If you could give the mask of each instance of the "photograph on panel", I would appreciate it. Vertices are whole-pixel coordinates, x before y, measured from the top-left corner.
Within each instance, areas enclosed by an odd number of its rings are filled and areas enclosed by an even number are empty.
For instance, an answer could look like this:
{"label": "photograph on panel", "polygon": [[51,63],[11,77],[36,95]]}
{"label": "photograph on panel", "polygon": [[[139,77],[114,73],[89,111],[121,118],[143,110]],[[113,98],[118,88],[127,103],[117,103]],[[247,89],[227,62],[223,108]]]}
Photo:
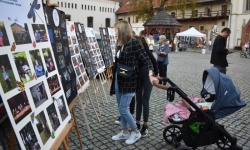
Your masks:
{"label": "photograph on panel", "polygon": [[46,65],[48,72],[51,72],[55,70],[55,66],[53,58],[51,52],[50,48],[44,48],[43,50],[42,48],[44,58],[45,60]]}
{"label": "photograph on panel", "polygon": [[81,75],[78,79],[81,85],[82,86],[83,86],[85,82],[84,81]]}
{"label": "photograph on panel", "polygon": [[11,28],[15,41],[16,44],[18,45],[31,43],[31,39],[27,24],[26,23],[22,24],[20,23],[19,25],[16,21],[15,23],[11,24]]}
{"label": "photograph on panel", "polygon": [[32,80],[33,77],[32,76],[31,69],[30,71],[30,66],[27,59],[26,54],[24,51],[23,52],[13,53],[13,57],[15,62],[18,73],[20,78],[23,83],[26,83]]}
{"label": "photograph on panel", "polygon": [[61,89],[59,81],[57,74],[53,75],[53,76],[48,78],[47,80],[49,88],[51,95],[53,95]]}
{"label": "photograph on panel", "polygon": [[68,48],[70,49],[70,54],[71,56],[75,55],[73,46]]}
{"label": "photograph on panel", "polygon": [[48,40],[48,34],[46,32],[44,24],[32,24],[32,26],[36,42],[47,42]]}
{"label": "photograph on panel", "polygon": [[60,68],[64,68],[66,64],[65,59],[63,55],[59,55],[57,59],[58,59],[59,67]]}
{"label": "photograph on panel", "polygon": [[65,81],[70,81],[71,80],[70,75],[66,67],[62,69],[62,71],[63,77]]}
{"label": "photograph on panel", "polygon": [[72,44],[71,38],[72,37],[68,36],[68,43],[70,47]]}
{"label": "photograph on panel", "polygon": [[58,42],[57,44],[56,42],[56,51],[58,52],[62,52],[63,50],[62,43]]}
{"label": "photograph on panel", "polygon": [[4,22],[0,21],[0,47],[9,46],[10,45],[9,41],[5,27]]}
{"label": "photograph on panel", "polygon": [[51,125],[54,131],[58,130],[57,129],[60,125],[60,123],[57,112],[56,111],[55,105],[53,102],[51,105],[47,107],[47,111]]}
{"label": "photograph on panel", "polygon": [[73,73],[74,69],[73,71],[73,67],[70,63],[67,67],[68,71],[70,74]]}
{"label": "photograph on panel", "polygon": [[60,28],[54,27],[54,35],[55,39],[59,40],[60,38],[61,40],[61,33]]}
{"label": "photograph on panel", "polygon": [[66,108],[65,101],[63,97],[64,96],[60,96],[57,100],[56,98],[56,104],[59,110],[62,121],[66,120],[65,119],[68,115],[67,109]]}
{"label": "photograph on panel", "polygon": [[69,50],[67,46],[63,46],[64,54],[65,57],[69,55]]}
{"label": "photograph on panel", "polygon": [[44,67],[43,65],[40,51],[38,49],[36,50],[31,50],[30,53],[31,58],[34,68],[37,78],[42,76],[46,73],[44,71]]}
{"label": "photograph on panel", "polygon": [[4,93],[5,93],[15,88],[16,88],[16,80],[14,75],[13,70],[11,66],[9,58],[7,54],[3,55],[0,55],[0,61],[1,71],[1,75],[0,82]]}
{"label": "photograph on panel", "polygon": [[75,47],[75,54],[79,54],[79,46],[77,44]]}
{"label": "photograph on panel", "polygon": [[21,132],[19,132],[22,139],[24,145],[26,149],[27,150],[40,150],[41,148],[39,144],[33,128],[32,127],[31,122],[29,122],[19,131]]}
{"label": "photograph on panel", "polygon": [[77,63],[76,57],[72,57],[72,61],[75,67],[76,65],[77,67],[78,61]]}
{"label": "photograph on panel", "polygon": [[82,76],[84,76],[84,80],[86,83],[89,79],[86,73]]}
{"label": "photograph on panel", "polygon": [[77,42],[76,36],[71,36],[72,42],[74,45],[78,43]]}
{"label": "photograph on panel", "polygon": [[16,124],[18,123],[30,113],[31,113],[32,109],[31,111],[30,103],[29,102],[26,94],[24,90],[23,92],[21,92],[7,100],[10,109],[15,122],[16,122]]}
{"label": "photograph on panel", "polygon": [[40,135],[41,139],[44,145],[47,142],[51,135],[50,129],[49,129],[47,120],[46,119],[44,113],[44,111],[41,112],[35,117],[37,121],[36,126]]}
{"label": "photograph on panel", "polygon": [[81,75],[81,73],[79,68],[78,65],[75,69],[77,76]]}
{"label": "photograph on panel", "polygon": [[47,99],[48,101],[48,98],[45,87],[43,82],[41,82],[31,87],[30,90],[34,103],[36,108],[43,104]]}
{"label": "photograph on panel", "polygon": [[77,57],[78,64],[82,63],[82,59],[80,55],[75,56]]}
{"label": "photograph on panel", "polygon": [[83,64],[80,64],[80,69],[82,74],[83,73],[85,72],[85,68],[84,68]]}

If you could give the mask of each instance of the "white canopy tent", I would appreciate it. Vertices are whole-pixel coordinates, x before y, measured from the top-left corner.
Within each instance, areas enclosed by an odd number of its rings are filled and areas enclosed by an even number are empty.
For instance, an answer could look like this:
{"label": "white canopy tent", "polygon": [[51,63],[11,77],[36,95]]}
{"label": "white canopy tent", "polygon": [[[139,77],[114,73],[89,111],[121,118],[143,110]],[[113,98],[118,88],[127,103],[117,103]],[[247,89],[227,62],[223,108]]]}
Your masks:
{"label": "white canopy tent", "polygon": [[197,37],[206,37],[206,34],[204,34],[198,31],[193,27],[191,27],[191,28],[187,30],[176,34],[176,36],[182,36]]}

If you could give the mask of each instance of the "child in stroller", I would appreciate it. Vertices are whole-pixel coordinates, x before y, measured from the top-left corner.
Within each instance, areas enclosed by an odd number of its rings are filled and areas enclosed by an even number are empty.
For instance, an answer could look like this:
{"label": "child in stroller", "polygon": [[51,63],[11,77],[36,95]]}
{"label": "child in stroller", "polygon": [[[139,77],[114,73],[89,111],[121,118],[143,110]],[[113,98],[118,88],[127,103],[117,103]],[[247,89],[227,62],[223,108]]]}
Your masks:
{"label": "child in stroller", "polygon": [[222,118],[233,113],[243,107],[246,106],[246,102],[240,99],[240,92],[234,85],[230,77],[224,74],[220,73],[218,69],[213,67],[204,71],[202,80],[203,84],[203,88],[200,95],[204,98],[209,94],[214,94],[214,100],[211,106],[211,109],[203,110],[199,107],[177,86],[169,79],[163,79],[157,78],[160,80],[165,80],[172,86],[170,87],[159,85],[155,79],[151,79],[152,84],[157,87],[163,89],[167,90],[167,101],[173,101],[175,91],[186,102],[188,107],[191,105],[192,109],[189,109],[190,113],[187,120],[178,121],[174,121],[174,119],[169,119],[169,122],[173,124],[166,127],[163,132],[163,138],[167,143],[172,144],[176,147],[180,147],[180,142],[183,140],[186,146],[196,149],[197,147],[204,146],[216,143],[220,149],[241,150],[242,148],[237,145],[237,138],[232,136],[225,130],[223,125],[218,124],[215,120],[216,119]]}

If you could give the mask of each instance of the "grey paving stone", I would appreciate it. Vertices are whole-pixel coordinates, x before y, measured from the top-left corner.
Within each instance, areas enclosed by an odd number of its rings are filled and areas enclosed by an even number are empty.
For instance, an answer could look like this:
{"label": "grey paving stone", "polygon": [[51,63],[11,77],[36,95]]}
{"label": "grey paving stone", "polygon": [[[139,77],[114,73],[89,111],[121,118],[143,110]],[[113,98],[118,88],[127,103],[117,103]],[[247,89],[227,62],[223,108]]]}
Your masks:
{"label": "grey paving stone", "polygon": [[[102,103],[100,94],[97,94],[99,102],[101,114],[99,117],[101,121],[98,122],[91,106],[87,107],[86,111],[87,117],[89,121],[93,139],[90,139],[85,123],[86,122],[82,114],[81,108],[78,104],[75,107],[78,125],[81,133],[81,137],[84,146],[82,150],[104,150],[108,149],[115,150],[129,150],[127,149],[135,150],[139,149],[146,150],[174,150],[175,148],[171,145],[167,144],[162,137],[162,133],[165,127],[169,125],[162,121],[164,111],[163,110],[164,106],[168,103],[166,99],[166,91],[154,87],[151,94],[150,105],[149,128],[149,132],[148,136],[139,140],[132,145],[125,144],[125,141],[112,141],[111,137],[116,134],[122,129],[121,125],[113,124],[119,115],[117,108],[116,100],[115,96],[109,96],[109,89],[107,85],[105,85],[105,92],[109,102],[104,105]],[[211,51],[207,51],[204,55],[190,51],[184,52],[171,52],[169,55],[168,77],[184,91],[188,95],[194,95],[195,97],[199,97],[202,85],[202,75],[204,70],[211,67],[210,60]],[[216,120],[219,123],[224,125],[226,130],[233,136],[238,137],[238,144],[243,147],[244,150],[250,150],[250,132],[249,134],[250,126],[250,106],[247,106],[238,111],[224,118]],[[250,80],[250,59],[244,59],[239,57],[239,52],[236,52],[228,56],[229,65],[227,73],[231,78],[234,84],[238,87],[241,92],[241,98],[245,100],[248,104],[250,101],[250,96],[249,92],[250,86],[249,82]],[[70,145],[71,149],[79,149],[79,142],[74,128],[69,137]],[[200,147],[198,148],[201,150],[217,150],[218,148],[216,144]],[[88,90],[93,100],[95,101],[92,87],[90,86]],[[175,103],[181,100],[176,93],[174,103]],[[182,147],[187,149],[182,141]],[[96,109],[97,107],[97,103],[93,102]]]}

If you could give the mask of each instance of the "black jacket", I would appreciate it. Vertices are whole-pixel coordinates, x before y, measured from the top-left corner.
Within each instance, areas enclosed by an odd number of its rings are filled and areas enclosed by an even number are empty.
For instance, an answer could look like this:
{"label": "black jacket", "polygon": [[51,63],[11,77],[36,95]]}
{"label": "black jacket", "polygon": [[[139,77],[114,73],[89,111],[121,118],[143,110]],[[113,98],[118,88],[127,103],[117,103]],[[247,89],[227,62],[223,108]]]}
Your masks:
{"label": "black jacket", "polygon": [[[124,48],[120,53],[119,59],[116,58],[115,63],[113,67],[113,76],[112,83],[110,91],[110,95],[115,94],[115,86],[116,70],[117,62],[124,64],[128,66],[137,68],[138,66],[138,60],[140,60],[146,66],[148,70],[153,70],[153,67],[150,60],[148,56],[145,52],[140,42],[136,39],[131,39],[124,47]],[[136,92],[137,86],[137,74],[135,71],[131,76],[130,78],[124,78],[117,75],[118,87],[120,92],[125,93],[129,93]]]}
{"label": "black jacket", "polygon": [[[147,43],[144,37],[140,38],[140,40],[142,43],[144,49],[146,53],[149,57],[153,66],[154,75],[157,76],[158,74],[158,68],[156,59],[153,55],[151,51],[150,51]],[[142,62],[139,60],[138,64],[139,68],[143,66],[143,62]]]}
{"label": "black jacket", "polygon": [[218,35],[215,39],[214,41],[211,57],[210,63],[216,65],[216,66],[227,67],[228,65],[227,58],[226,58],[228,53],[228,49],[224,48],[226,47],[226,38],[224,38],[220,35]]}

